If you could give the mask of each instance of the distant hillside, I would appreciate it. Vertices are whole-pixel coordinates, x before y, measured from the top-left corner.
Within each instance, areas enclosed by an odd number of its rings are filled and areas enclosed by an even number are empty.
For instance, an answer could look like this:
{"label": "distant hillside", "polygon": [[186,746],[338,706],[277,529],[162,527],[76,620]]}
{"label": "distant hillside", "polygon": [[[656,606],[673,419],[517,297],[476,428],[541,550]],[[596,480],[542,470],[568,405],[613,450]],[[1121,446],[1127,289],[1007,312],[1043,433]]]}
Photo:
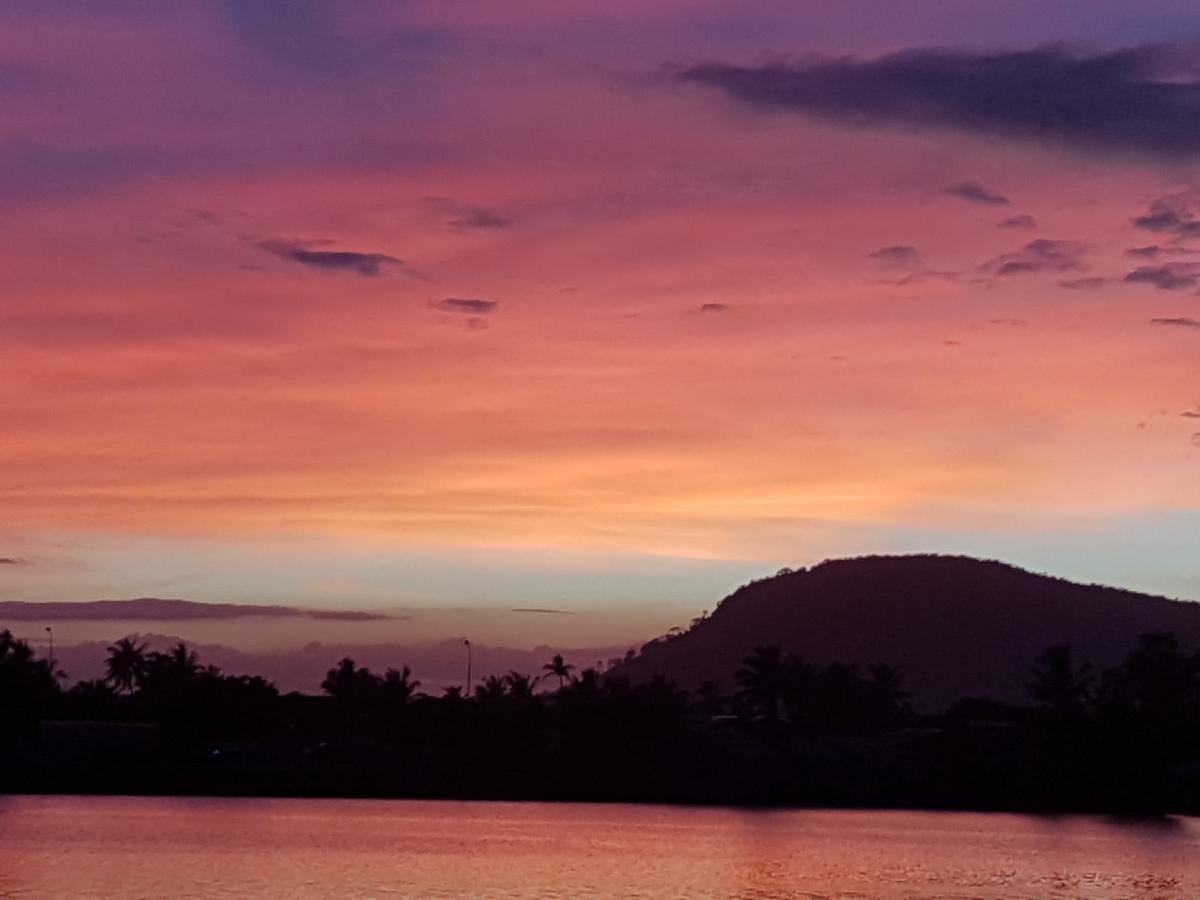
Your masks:
{"label": "distant hillside", "polygon": [[622,664],[619,671],[638,681],[660,673],[689,688],[709,679],[729,689],[740,660],[756,645],[777,644],[811,662],[891,663],[902,669],[916,709],[934,712],[964,696],[986,696],[1009,701],[1023,701],[1029,665],[1045,646],[1068,642],[1078,658],[1103,669],[1122,660],[1143,632],[1174,631],[1185,649],[1200,649],[1200,605],[1106,587],[1080,584],[1036,574],[1006,564],[963,557],[918,555],[835,560],[747,584],[722,601],[714,613],[683,634],[648,643],[635,660]]}
{"label": "distant hillside", "polygon": [[[327,671],[346,655],[377,673],[389,668],[409,665],[425,691],[436,694],[448,685],[463,684],[466,656],[462,638],[407,644],[312,643],[289,650],[253,652],[216,644],[197,643],[174,635],[144,634],[139,637],[152,651],[163,652],[184,639],[198,654],[202,665],[216,665],[229,675],[258,674],[276,683],[281,690],[320,693],[320,684]],[[539,646],[531,649],[473,644],[473,681],[478,684],[489,675],[502,675],[511,670],[537,675],[556,652],[578,669],[594,665],[599,661],[623,655],[625,645],[582,648]],[[108,640],[59,645],[54,656],[72,682],[104,676]]]}

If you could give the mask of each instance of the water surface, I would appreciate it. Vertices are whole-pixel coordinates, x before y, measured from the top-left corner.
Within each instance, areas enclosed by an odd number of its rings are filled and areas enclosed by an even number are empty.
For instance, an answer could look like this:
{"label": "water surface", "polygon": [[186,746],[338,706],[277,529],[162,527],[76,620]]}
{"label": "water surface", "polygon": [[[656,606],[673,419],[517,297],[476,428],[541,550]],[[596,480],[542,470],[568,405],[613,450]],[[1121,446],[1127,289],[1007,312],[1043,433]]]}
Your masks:
{"label": "water surface", "polygon": [[488,897],[511,898],[609,897],[868,898],[1200,898],[1200,819],[1170,819],[1156,824],[1119,823],[1097,818],[894,812],[768,811],[618,805],[421,802],[413,801],[0,797],[0,898],[145,898]]}

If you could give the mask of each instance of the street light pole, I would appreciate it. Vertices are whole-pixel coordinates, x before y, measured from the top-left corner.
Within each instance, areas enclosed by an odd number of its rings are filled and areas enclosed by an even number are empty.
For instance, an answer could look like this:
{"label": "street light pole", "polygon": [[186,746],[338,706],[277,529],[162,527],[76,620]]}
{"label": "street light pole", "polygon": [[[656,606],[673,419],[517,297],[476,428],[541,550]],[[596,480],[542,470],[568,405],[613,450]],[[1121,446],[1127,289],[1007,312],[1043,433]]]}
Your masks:
{"label": "street light pole", "polygon": [[467,649],[467,664],[466,687],[465,695],[468,700],[471,695],[472,667],[472,649],[469,639],[464,639],[464,644]]}
{"label": "street light pole", "polygon": [[51,674],[53,674],[55,660],[54,659],[54,640],[52,627],[46,627],[45,630],[49,635],[49,662]]}

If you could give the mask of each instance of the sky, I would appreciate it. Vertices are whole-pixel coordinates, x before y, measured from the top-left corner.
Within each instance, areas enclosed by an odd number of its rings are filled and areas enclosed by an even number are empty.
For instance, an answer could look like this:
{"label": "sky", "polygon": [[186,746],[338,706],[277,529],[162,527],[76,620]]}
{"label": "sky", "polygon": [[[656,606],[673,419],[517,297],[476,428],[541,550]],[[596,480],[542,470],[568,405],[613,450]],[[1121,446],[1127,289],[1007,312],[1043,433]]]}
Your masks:
{"label": "sky", "polygon": [[[72,601],[148,597],[395,612],[392,637],[431,639],[465,633],[527,646],[549,639],[618,643],[678,626],[748,579],[842,555],[927,551],[971,553],[1081,580],[1200,599],[1200,9],[1193,0],[851,0],[847,2],[616,0],[602,6],[553,2],[7,2],[0,12],[0,600]],[[232,621],[205,634],[235,641],[245,625]]]}

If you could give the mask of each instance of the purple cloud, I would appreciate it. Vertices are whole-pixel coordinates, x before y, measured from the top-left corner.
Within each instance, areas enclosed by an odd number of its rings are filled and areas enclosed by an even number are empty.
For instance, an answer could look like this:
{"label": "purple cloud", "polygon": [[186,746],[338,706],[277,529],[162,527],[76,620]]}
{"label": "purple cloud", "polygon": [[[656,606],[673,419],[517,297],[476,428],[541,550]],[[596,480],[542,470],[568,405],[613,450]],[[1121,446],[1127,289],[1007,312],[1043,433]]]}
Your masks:
{"label": "purple cloud", "polygon": [[468,298],[446,298],[439,301],[431,302],[431,306],[445,312],[456,313],[464,313],[474,315],[485,315],[495,312],[499,305],[498,301]]}

